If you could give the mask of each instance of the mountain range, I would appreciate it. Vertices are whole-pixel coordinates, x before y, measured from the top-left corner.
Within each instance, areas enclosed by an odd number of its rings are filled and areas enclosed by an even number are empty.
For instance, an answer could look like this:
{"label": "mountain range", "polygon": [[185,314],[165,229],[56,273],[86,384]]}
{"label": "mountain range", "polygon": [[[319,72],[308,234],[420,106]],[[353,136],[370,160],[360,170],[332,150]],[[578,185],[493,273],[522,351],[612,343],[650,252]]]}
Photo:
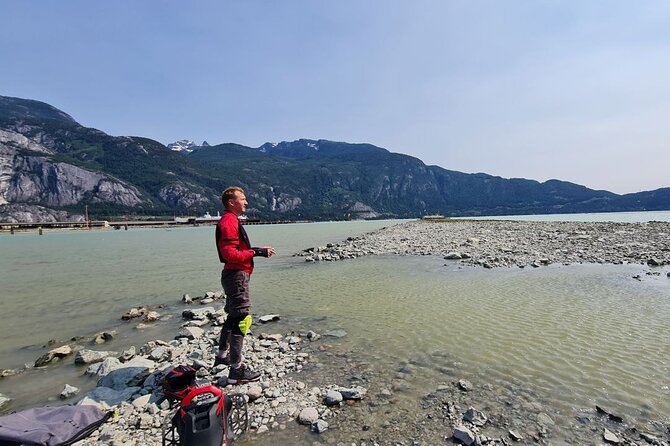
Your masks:
{"label": "mountain range", "polygon": [[48,104],[33,100],[0,96],[0,221],[52,221],[80,217],[86,205],[91,218],[109,218],[123,216],[195,215],[221,209],[219,198],[221,191],[231,184],[243,187],[249,200],[248,215],[270,220],[307,219],[315,220],[388,217],[414,217],[427,214],[443,214],[451,216],[661,210],[670,209],[670,188],[620,195],[559,180],[541,182],[525,179],[507,179],[482,173],[471,174],[426,165],[419,159],[371,145],[306,139],[275,144],[267,143],[255,148],[233,143],[197,145],[186,139],[167,146],[151,139],[137,136],[111,136],[97,129],[82,126],[66,113]]}

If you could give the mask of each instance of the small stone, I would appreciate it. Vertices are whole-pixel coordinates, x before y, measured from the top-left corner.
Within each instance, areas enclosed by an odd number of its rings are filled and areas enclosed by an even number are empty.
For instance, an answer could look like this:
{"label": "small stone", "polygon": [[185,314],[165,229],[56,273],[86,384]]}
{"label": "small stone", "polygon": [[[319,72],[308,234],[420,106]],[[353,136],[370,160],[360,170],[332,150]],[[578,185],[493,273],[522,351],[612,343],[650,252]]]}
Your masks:
{"label": "small stone", "polygon": [[473,433],[467,427],[460,425],[455,427],[452,434],[453,438],[457,440],[463,444],[467,446],[473,445],[475,441],[475,437]]}
{"label": "small stone", "polygon": [[649,260],[648,258],[647,264],[650,266],[662,266],[663,263],[656,258],[650,258]]}
{"label": "small stone", "polygon": [[472,407],[467,410],[463,416],[463,420],[471,423],[475,425],[480,427],[485,425],[488,419],[483,413],[478,411]]}
{"label": "small stone", "polygon": [[317,420],[311,424],[311,431],[319,434],[327,430],[329,426],[327,422],[323,420],[319,419],[320,420]]}
{"label": "small stone", "polygon": [[262,323],[267,323],[272,321],[276,321],[280,320],[280,315],[278,314],[269,314],[267,315],[266,315],[259,317],[259,321]]}
{"label": "small stone", "polygon": [[40,367],[44,366],[53,361],[67,356],[72,354],[72,349],[69,345],[65,345],[58,348],[53,349],[41,356],[35,361],[34,366],[36,367]]}
{"label": "small stone", "polygon": [[361,400],[367,394],[367,389],[362,387],[358,386],[353,388],[347,388],[339,387],[334,389],[341,394],[344,400]]}
{"label": "small stone", "polygon": [[513,430],[509,430],[508,432],[510,437],[513,441],[520,441],[524,438]]}
{"label": "small stone", "polygon": [[310,425],[318,420],[319,416],[317,409],[313,407],[309,407],[301,410],[298,420],[300,424],[306,425]]}
{"label": "small stone", "polygon": [[148,312],[144,318],[145,323],[146,322],[154,322],[160,319],[160,317],[161,317],[159,313],[155,311],[150,311],[149,314]]}
{"label": "small stone", "polygon": [[606,428],[604,428],[603,438],[606,442],[614,444],[619,444],[621,440],[620,440],[618,436],[610,431]]}
{"label": "small stone", "polygon": [[263,393],[263,389],[259,386],[257,385],[253,385],[248,389],[247,394],[248,398],[249,397],[250,401],[254,401],[261,397]]}
{"label": "small stone", "polygon": [[182,302],[188,304],[192,303],[193,301],[193,300],[189,294],[184,294],[182,297]]}
{"label": "small stone", "polygon": [[459,260],[463,258],[461,254],[457,252],[449,252],[445,257],[444,255],[444,259],[449,260]]}
{"label": "small stone", "polygon": [[72,386],[68,384],[65,384],[65,385],[59,396],[62,399],[67,399],[78,394],[80,391],[80,389],[76,387]]}
{"label": "small stone", "polygon": [[333,390],[329,390],[331,391],[328,391],[324,400],[324,401],[327,406],[331,406],[338,405],[343,401],[343,396],[340,392]]}
{"label": "small stone", "polygon": [[467,392],[473,389],[473,387],[472,383],[467,380],[463,379],[462,379],[458,381],[458,387],[462,390]]}
{"label": "small stone", "polygon": [[269,429],[266,425],[262,425],[257,429],[256,433],[258,434],[262,434],[265,433],[269,431]]}

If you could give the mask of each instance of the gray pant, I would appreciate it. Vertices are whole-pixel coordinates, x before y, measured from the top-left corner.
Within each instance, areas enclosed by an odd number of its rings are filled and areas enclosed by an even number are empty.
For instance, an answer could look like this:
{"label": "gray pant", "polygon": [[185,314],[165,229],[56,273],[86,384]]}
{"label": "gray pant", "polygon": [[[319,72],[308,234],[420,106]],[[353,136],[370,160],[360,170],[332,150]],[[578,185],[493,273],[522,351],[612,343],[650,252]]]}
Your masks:
{"label": "gray pant", "polygon": [[223,269],[221,277],[221,281],[226,297],[225,309],[227,316],[222,328],[219,341],[219,351],[229,352],[231,366],[238,367],[242,361],[242,355],[244,336],[238,324],[249,314],[251,304],[249,294],[249,284],[250,274],[242,271]]}

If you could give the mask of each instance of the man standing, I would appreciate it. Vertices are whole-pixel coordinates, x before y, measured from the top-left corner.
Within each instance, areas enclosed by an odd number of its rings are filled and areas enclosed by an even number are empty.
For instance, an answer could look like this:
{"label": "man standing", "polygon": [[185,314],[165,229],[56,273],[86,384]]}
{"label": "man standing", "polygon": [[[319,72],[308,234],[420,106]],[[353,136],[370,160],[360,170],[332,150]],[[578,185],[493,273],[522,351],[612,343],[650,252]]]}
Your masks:
{"label": "man standing", "polygon": [[257,256],[270,257],[276,253],[271,246],[251,247],[249,239],[238,217],[246,211],[247,202],[243,189],[236,187],[229,187],[223,193],[221,198],[225,211],[216,228],[216,245],[220,261],[225,264],[221,276],[221,281],[226,297],[225,309],[227,316],[222,328],[219,343],[219,349],[216,355],[214,365],[226,364],[230,366],[228,384],[241,384],[259,380],[261,374],[248,368],[242,361],[242,354],[244,338],[251,325],[249,287],[249,280],[254,266],[253,257]]}

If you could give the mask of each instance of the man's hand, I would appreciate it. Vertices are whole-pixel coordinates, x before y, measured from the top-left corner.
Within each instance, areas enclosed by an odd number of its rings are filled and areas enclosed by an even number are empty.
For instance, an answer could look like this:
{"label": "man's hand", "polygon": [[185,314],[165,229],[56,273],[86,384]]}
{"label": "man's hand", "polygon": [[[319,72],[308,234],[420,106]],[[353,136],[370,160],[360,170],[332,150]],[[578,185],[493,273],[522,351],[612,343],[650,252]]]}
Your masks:
{"label": "man's hand", "polygon": [[276,253],[274,249],[270,246],[264,246],[262,247],[253,247],[252,249],[254,252],[254,256],[270,257]]}

